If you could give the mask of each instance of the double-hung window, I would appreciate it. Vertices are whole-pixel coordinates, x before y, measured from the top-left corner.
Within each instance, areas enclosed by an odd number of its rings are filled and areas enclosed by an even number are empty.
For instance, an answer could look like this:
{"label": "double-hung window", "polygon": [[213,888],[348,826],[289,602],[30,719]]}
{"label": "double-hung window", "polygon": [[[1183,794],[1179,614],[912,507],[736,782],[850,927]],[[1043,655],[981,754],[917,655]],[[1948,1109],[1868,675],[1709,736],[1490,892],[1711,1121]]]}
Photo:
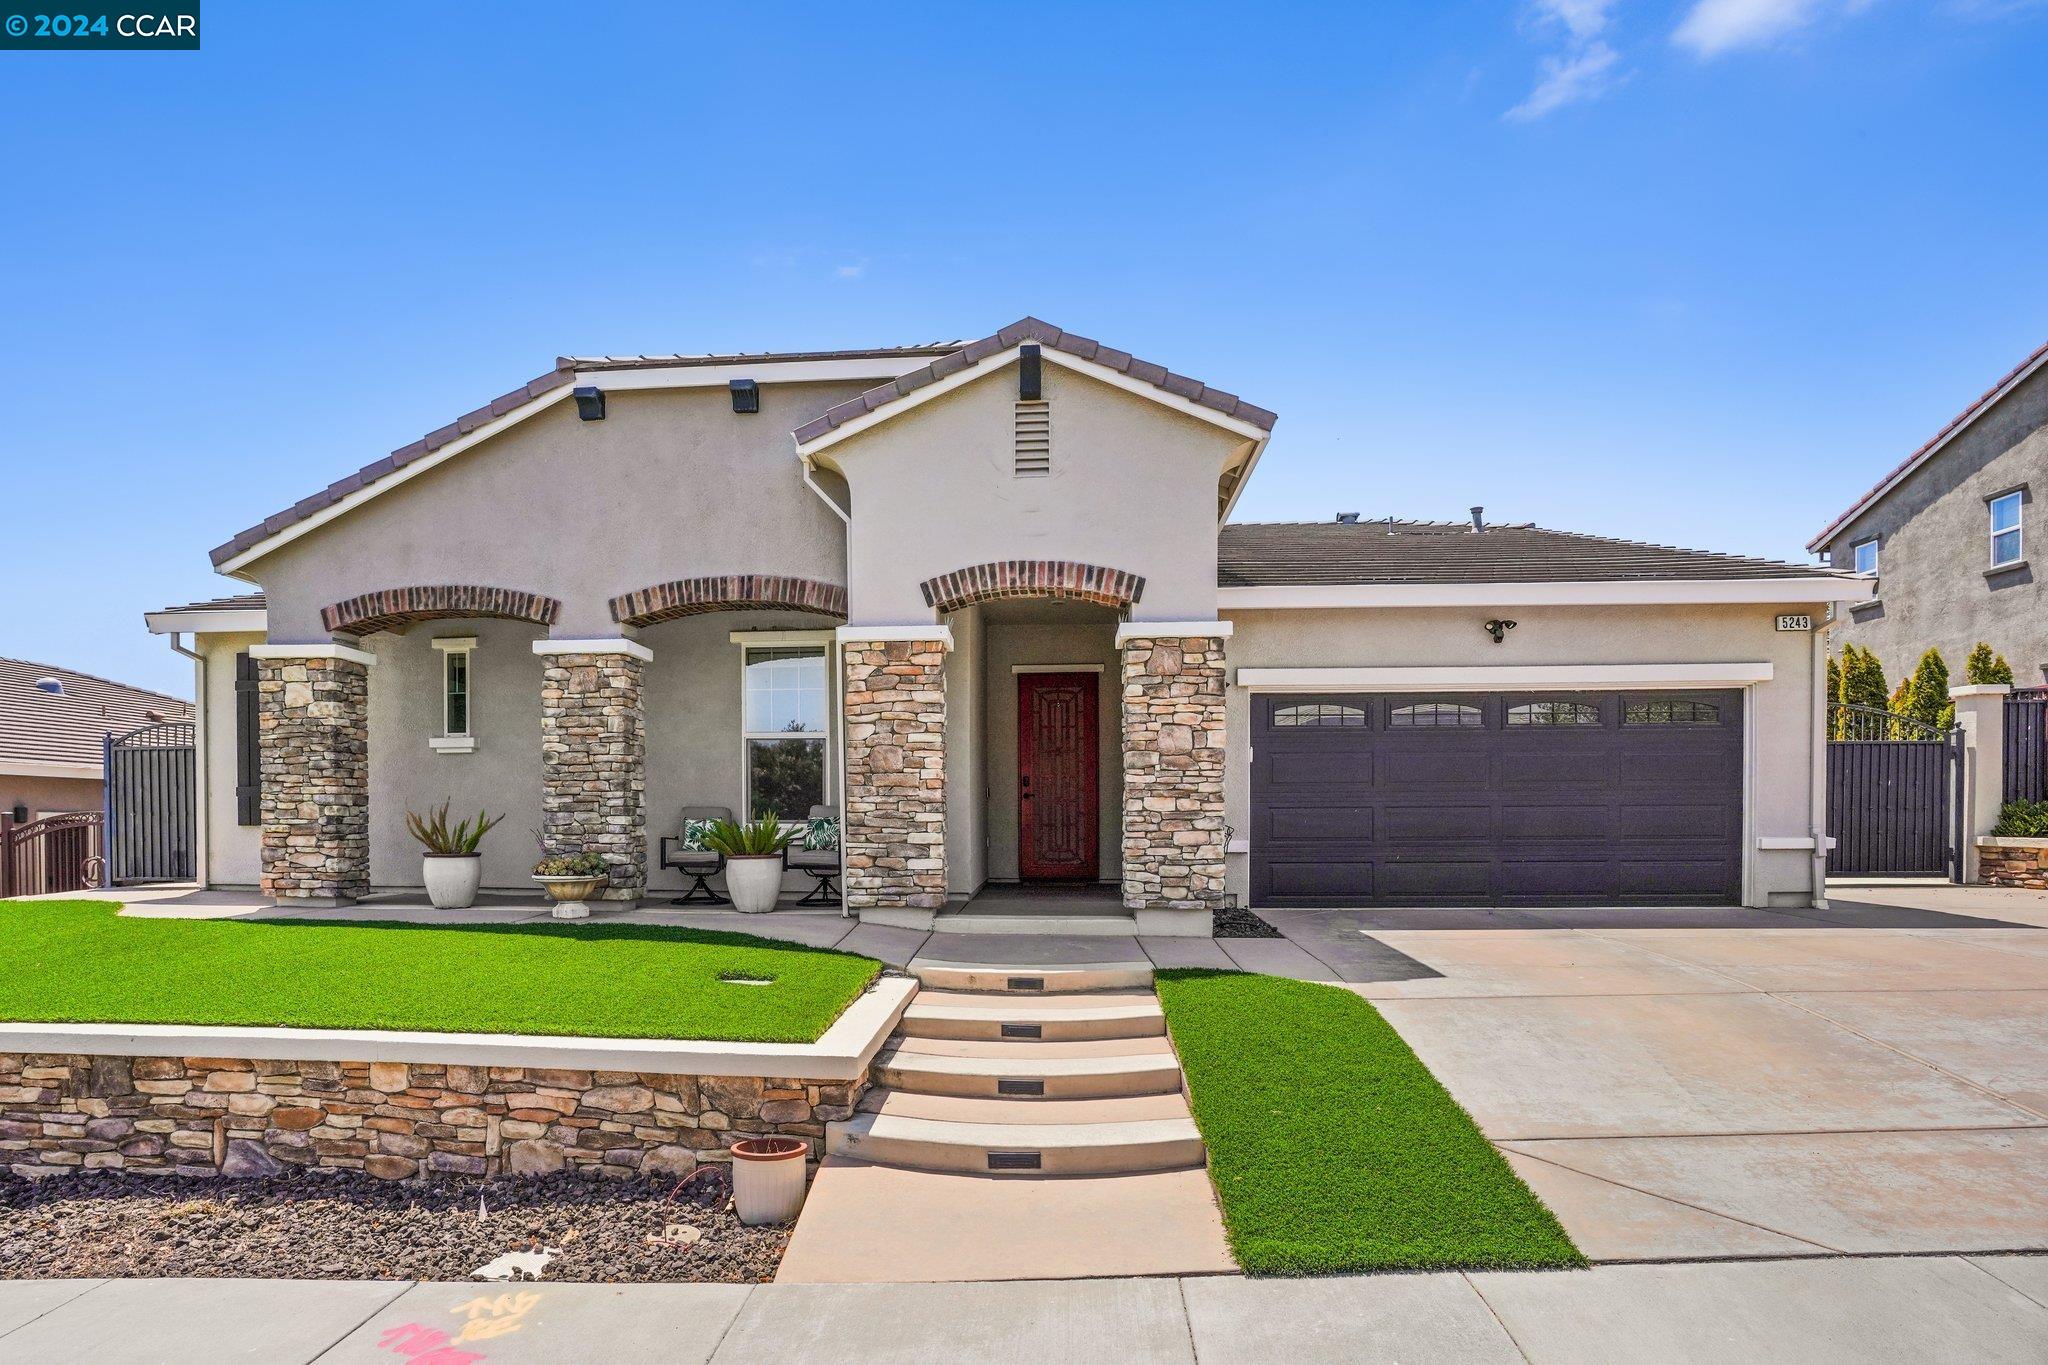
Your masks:
{"label": "double-hung window", "polygon": [[2016,564],[2022,559],[2022,491],[2016,490],[1989,499],[1990,529],[1990,567],[1997,568]]}
{"label": "double-hung window", "polygon": [[1860,575],[1875,575],[1878,570],[1878,556],[1879,542],[1875,537],[1857,543],[1852,547],[1854,572]]}
{"label": "double-hung window", "polygon": [[438,752],[461,753],[474,751],[476,743],[472,727],[473,704],[472,657],[477,643],[475,637],[445,637],[432,640],[433,648],[441,654],[440,733],[429,741],[431,747]]}
{"label": "double-hung window", "polygon": [[825,803],[828,697],[826,648],[822,646],[747,646],[743,655],[743,741],[745,749],[746,811],[754,819],[771,813],[786,822],[806,819],[813,805]]}

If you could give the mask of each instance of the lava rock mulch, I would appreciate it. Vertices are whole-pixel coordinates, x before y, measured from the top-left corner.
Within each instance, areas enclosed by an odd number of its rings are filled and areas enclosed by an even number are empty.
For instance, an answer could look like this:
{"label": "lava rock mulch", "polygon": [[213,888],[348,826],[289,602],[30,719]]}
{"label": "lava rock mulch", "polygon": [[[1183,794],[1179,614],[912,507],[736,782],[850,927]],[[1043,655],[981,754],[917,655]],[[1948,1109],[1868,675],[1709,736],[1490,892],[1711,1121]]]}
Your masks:
{"label": "lava rock mulch", "polygon": [[1250,910],[1236,906],[1213,911],[1214,938],[1259,938],[1276,939],[1285,937],[1280,931]]}
{"label": "lava rock mulch", "polygon": [[91,1277],[240,1277],[463,1280],[505,1252],[555,1250],[540,1278],[549,1281],[624,1282],[759,1282],[771,1278],[788,1242],[789,1227],[746,1227],[730,1209],[729,1173],[711,1165],[684,1182],[671,1178],[387,1181],[347,1172],[236,1180],[89,1173],[32,1181],[0,1176],[0,1278]]}

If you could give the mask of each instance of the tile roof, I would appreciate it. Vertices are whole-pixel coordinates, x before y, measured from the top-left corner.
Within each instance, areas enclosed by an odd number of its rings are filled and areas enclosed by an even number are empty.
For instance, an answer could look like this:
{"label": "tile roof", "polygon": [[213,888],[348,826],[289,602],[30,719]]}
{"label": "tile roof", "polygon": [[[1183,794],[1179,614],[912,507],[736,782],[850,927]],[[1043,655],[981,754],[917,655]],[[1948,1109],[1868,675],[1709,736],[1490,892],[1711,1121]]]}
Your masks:
{"label": "tile roof", "polygon": [[262,591],[206,600],[162,608],[159,613],[218,611],[261,610],[266,608],[266,599]]}
{"label": "tile roof", "polygon": [[583,371],[776,363],[797,363],[946,355],[969,344],[965,339],[901,346],[802,352],[772,352],[716,354],[676,354],[558,357],[557,367]]}
{"label": "tile roof", "polygon": [[[188,720],[193,716],[191,703],[171,696],[32,661],[0,658],[0,770],[13,761],[101,765],[103,735],[123,732],[148,724],[153,710],[165,719]],[[62,693],[47,692],[34,685],[42,678],[53,678],[61,685]]]}
{"label": "tile roof", "polygon": [[1710,580],[1828,576],[1829,571],[1817,567],[1551,530],[1524,524],[1491,525],[1476,533],[1468,523],[1423,522],[1382,519],[1354,523],[1237,523],[1219,528],[1219,587],[1308,585],[1646,581],[1679,579]]}
{"label": "tile roof", "polygon": [[1872,505],[1894,485],[1930,457],[1950,438],[1972,423],[2029,374],[2048,360],[2048,343],[2044,343],[1973,401],[1816,535],[1807,545],[1809,551],[1818,553],[1834,535]]}
{"label": "tile roof", "polygon": [[1096,363],[1269,432],[1278,416],[1231,394],[1062,329],[1035,317],[1026,317],[990,336],[966,344],[923,367],[870,390],[831,409],[817,419],[797,429],[795,436],[799,445],[812,441],[847,423],[886,406],[923,387],[943,379],[1024,342],[1033,342]]}

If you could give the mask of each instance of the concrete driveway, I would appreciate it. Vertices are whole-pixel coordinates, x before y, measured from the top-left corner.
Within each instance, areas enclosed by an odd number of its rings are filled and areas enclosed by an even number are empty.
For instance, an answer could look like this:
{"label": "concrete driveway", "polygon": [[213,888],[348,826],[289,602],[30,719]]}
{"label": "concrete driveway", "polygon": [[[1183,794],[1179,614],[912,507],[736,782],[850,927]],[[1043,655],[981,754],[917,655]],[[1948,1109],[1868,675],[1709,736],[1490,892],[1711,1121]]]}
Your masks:
{"label": "concrete driveway", "polygon": [[1376,1003],[1593,1258],[1604,1261],[2048,1249],[2048,894],[1983,888],[1837,888],[1828,912],[1731,910],[1269,912],[1297,948]]}

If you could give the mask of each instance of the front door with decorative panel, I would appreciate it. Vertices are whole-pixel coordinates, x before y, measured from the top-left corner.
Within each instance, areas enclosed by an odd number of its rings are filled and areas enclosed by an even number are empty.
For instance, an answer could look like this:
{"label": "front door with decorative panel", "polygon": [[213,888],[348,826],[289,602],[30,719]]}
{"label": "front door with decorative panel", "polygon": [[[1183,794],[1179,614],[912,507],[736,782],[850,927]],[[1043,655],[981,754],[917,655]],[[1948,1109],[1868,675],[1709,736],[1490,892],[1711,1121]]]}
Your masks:
{"label": "front door with decorative panel", "polygon": [[1018,674],[1019,826],[1019,874],[1026,880],[1093,880],[1099,874],[1098,735],[1098,675],[1078,672]]}

